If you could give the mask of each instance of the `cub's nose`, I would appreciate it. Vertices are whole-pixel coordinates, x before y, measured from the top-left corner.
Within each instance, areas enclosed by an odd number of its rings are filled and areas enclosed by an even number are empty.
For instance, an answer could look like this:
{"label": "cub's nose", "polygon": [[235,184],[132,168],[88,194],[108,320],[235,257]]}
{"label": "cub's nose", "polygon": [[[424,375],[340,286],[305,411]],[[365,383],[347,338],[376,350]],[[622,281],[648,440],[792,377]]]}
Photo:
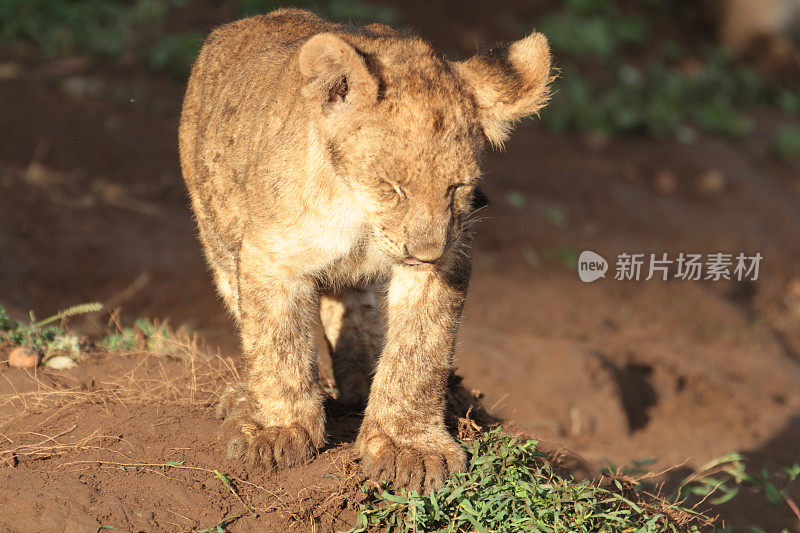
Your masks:
{"label": "cub's nose", "polygon": [[445,250],[445,243],[429,241],[415,244],[409,243],[407,247],[409,254],[415,259],[421,262],[430,263],[439,260],[442,256]]}

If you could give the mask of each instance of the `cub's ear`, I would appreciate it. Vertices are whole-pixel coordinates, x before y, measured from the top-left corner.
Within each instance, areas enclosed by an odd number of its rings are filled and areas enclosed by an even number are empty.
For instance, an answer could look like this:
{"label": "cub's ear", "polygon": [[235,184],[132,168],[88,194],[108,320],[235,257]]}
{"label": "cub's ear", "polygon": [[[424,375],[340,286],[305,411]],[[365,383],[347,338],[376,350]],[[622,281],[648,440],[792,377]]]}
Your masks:
{"label": "cub's ear", "polygon": [[307,81],[301,92],[309,101],[319,103],[323,113],[328,114],[340,108],[370,104],[376,101],[378,92],[378,82],[369,71],[363,58],[356,49],[339,37],[328,33],[321,33],[312,37],[302,45],[298,53],[299,70]]}
{"label": "cub's ear", "polygon": [[494,146],[501,146],[508,137],[515,122],[539,111],[546,103],[549,95],[548,85],[551,80],[551,56],[547,39],[541,34],[535,32],[525,38],[484,54],[480,54],[462,62],[454,63],[453,66],[475,98],[485,135]]}

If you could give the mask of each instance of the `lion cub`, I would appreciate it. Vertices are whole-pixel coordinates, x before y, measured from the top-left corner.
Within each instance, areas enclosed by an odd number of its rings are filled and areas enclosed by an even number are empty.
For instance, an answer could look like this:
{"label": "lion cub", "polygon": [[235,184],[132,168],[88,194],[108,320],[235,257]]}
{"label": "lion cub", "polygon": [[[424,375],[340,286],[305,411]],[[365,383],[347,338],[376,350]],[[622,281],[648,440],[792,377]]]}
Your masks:
{"label": "lion cub", "polygon": [[313,337],[314,324],[320,316],[332,356],[335,376],[343,402],[368,401],[356,445],[366,474],[409,487],[429,490],[439,486],[447,475],[464,469],[465,455],[444,424],[445,389],[471,269],[471,238],[464,228],[480,174],[479,161],[487,143],[501,146],[515,121],[538,111],[545,103],[550,75],[550,54],[546,39],[537,32],[506,47],[459,62],[446,61],[425,42],[376,23],[362,28],[330,23],[302,10],[280,10],[221,26],[206,41],[193,68],[183,106],[179,135],[182,168],[206,253],[222,297],[238,322],[248,368],[247,383],[225,392],[218,408],[229,456],[268,468],[289,466],[308,459],[325,441],[325,421]]}

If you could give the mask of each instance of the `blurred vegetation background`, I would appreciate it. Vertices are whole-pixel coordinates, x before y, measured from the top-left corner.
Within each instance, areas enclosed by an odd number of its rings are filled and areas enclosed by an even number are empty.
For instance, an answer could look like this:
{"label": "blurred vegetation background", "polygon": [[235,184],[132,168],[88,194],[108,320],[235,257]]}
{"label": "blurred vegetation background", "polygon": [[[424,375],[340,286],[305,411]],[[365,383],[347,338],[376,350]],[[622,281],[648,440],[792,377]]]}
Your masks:
{"label": "blurred vegetation background", "polygon": [[338,20],[373,20],[394,24],[398,19],[398,11],[388,6],[375,6],[356,0],[333,0],[329,1],[299,0],[289,3],[270,0],[236,0],[232,3],[212,0],[4,0],[0,5],[0,44],[13,55],[29,57],[59,58],[81,56],[127,65],[140,63],[154,70],[166,71],[178,77],[183,77],[187,74],[209,28],[204,26],[203,20],[193,20],[191,11],[199,10],[217,10],[221,15],[218,24],[236,18],[262,13],[287,5],[306,8]]}
{"label": "blurred vegetation background", "polygon": [[[618,135],[639,134],[691,143],[698,133],[740,138],[754,131],[753,109],[769,109],[789,117],[800,114],[797,61],[776,76],[774,69],[766,75],[756,61],[743,61],[718,41],[710,17],[704,18],[714,1],[634,0],[611,2],[604,0],[561,0],[535,3],[534,15],[514,21],[521,35],[534,27],[549,37],[560,71],[551,105],[542,114],[545,127],[555,134],[579,133],[601,141]],[[403,11],[414,9],[411,5],[360,0],[297,0],[288,3],[275,0],[3,0],[0,4],[0,59],[27,63],[68,58],[125,68],[143,68],[181,78],[186,76],[205,35],[214,25],[237,18],[264,12],[287,5],[311,9],[328,18],[341,21],[376,21],[396,25],[413,24]],[[776,124],[770,134],[770,149],[776,157],[795,162],[800,158],[800,130],[790,125]],[[16,69],[4,62],[5,76]]]}

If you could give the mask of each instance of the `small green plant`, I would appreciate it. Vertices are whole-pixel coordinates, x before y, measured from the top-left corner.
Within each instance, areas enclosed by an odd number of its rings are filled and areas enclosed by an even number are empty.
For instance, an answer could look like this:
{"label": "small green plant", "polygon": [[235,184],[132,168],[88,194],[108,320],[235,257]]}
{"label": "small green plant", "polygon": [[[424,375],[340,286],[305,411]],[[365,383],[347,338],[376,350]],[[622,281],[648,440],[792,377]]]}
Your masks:
{"label": "small green plant", "polygon": [[621,531],[659,532],[664,531],[698,531],[697,527],[688,525],[693,520],[706,525],[709,519],[695,512],[655,498],[644,498],[616,479],[606,489],[588,481],[577,481],[556,475],[548,456],[537,449],[537,442],[515,439],[497,428],[464,445],[468,458],[467,472],[450,477],[443,488],[428,496],[421,496],[415,492],[393,492],[386,485],[379,489],[362,488],[368,497],[362,505],[354,532],[366,531],[371,528],[383,528],[402,531],[572,531],[578,532]]}
{"label": "small green plant", "polygon": [[[789,495],[789,491],[800,475],[800,463],[795,463],[773,474],[764,469],[756,474],[747,473],[746,459],[737,452],[713,460],[703,466],[685,480],[678,489],[675,498],[682,500],[692,497],[701,498],[716,506],[731,501],[746,487],[762,493],[771,507],[788,506],[800,521],[800,509]],[[710,498],[714,493],[718,496]],[[754,525],[754,530],[760,529]]]}
{"label": "small green plant", "polygon": [[244,516],[243,514],[239,514],[234,516],[223,519],[212,527],[196,531],[196,533],[224,533],[229,530],[227,528],[231,525],[236,521]]}
{"label": "small green plant", "polygon": [[138,318],[132,327],[121,328],[117,331],[106,335],[101,342],[102,346],[115,351],[131,351],[138,350],[169,354],[175,351],[172,346],[173,336],[168,326],[164,323],[156,323],[143,318]]}
{"label": "small green plant", "polygon": [[758,475],[746,475],[745,480],[763,492],[769,504],[776,507],[784,505],[788,505],[799,521],[800,519],[800,508],[797,503],[788,494],[790,488],[800,476],[800,463],[795,463],[790,466],[782,468],[778,474],[771,474],[764,468]]}
{"label": "small green plant", "polygon": [[57,355],[66,355],[73,358],[79,358],[81,351],[80,341],[77,336],[66,331],[59,325],[50,325],[56,322],[73,316],[100,311],[103,305],[99,303],[88,303],[70,307],[38,322],[33,312],[29,312],[30,322],[26,324],[11,319],[4,308],[0,305],[0,341],[4,341],[14,345],[26,346],[33,349],[43,357],[44,363],[50,357]]}

